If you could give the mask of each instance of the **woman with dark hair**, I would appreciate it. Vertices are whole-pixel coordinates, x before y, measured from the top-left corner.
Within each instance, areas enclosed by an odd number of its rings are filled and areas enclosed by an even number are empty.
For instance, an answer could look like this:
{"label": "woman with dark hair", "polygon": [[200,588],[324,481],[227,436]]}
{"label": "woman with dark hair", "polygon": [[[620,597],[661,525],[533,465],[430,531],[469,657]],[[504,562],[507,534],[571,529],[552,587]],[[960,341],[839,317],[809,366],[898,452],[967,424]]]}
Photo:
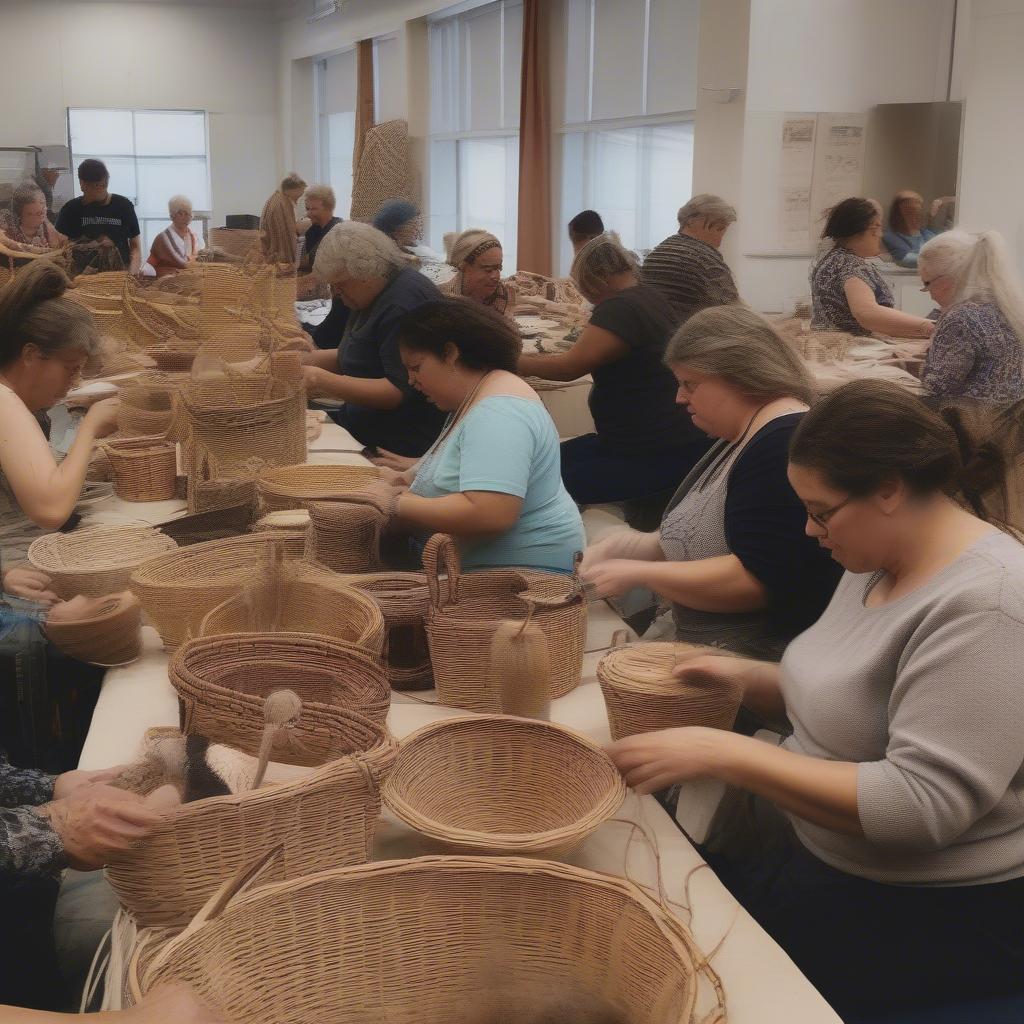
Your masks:
{"label": "woman with dark hair", "polygon": [[[1003,476],[1003,460],[990,444],[979,448],[897,384],[860,380],[838,389],[812,408],[795,432],[790,451],[790,481],[808,511],[806,529],[847,570],[823,616],[790,644],[780,665],[711,656],[696,658],[676,669],[680,681],[735,690],[748,707],[793,727],[780,747],[718,730],[683,728],[627,738],[610,749],[630,785],[644,793],[687,779],[713,776],[737,787],[719,810],[704,853],[723,881],[842,1016],[1024,992],[1024,705],[1019,668],[1024,652],[1024,546],[967,510]],[[953,1020],[979,1019],[965,1007]]]}
{"label": "woman with dark hair", "polygon": [[848,198],[837,204],[830,212],[822,237],[833,243],[812,267],[810,278],[813,305],[812,328],[845,332],[862,336],[875,332],[896,337],[929,338],[934,327],[932,321],[896,310],[892,293],[877,268],[867,261],[879,254],[882,231],[879,207],[867,198]]}
{"label": "woman with dark hair", "polygon": [[534,391],[515,374],[522,341],[514,324],[477,302],[453,298],[427,304],[404,317],[399,327],[400,351],[411,384],[449,416],[437,441],[413,468],[403,473],[384,470],[395,489],[391,498],[397,523],[424,540],[434,533],[448,533],[458,538],[464,567],[522,566],[568,573],[585,543],[580,515],[561,482],[558,435],[552,420]]}
{"label": "woman with dark hair", "polygon": [[911,190],[904,190],[897,193],[890,206],[889,217],[889,227],[883,235],[883,245],[898,265],[909,268],[916,267],[918,263],[918,255],[923,244],[935,236],[934,232],[924,225],[923,210],[924,206],[923,199],[919,194]]}
{"label": "woman with dark hair", "polygon": [[573,247],[574,255],[578,255],[580,251],[589,241],[604,234],[605,228],[602,218],[596,211],[587,209],[581,212],[571,219],[568,224],[568,233],[570,241]]}
{"label": "woman with dark hair", "polygon": [[390,237],[403,252],[408,252],[420,242],[423,233],[421,213],[416,205],[406,200],[395,199],[384,202],[373,219],[373,226]]}

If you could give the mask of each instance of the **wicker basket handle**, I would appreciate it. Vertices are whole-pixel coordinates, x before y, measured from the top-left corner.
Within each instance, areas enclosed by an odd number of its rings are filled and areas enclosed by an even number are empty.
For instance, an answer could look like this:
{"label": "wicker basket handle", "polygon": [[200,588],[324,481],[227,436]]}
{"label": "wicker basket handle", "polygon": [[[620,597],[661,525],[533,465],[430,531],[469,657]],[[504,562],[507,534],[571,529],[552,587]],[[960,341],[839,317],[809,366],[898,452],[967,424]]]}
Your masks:
{"label": "wicker basket handle", "polygon": [[[439,610],[449,604],[458,603],[459,599],[460,563],[454,538],[446,534],[434,534],[428,540],[423,551],[423,563],[426,574],[432,608]],[[442,601],[440,578],[438,570],[439,560],[443,561],[447,579],[447,599]]]}

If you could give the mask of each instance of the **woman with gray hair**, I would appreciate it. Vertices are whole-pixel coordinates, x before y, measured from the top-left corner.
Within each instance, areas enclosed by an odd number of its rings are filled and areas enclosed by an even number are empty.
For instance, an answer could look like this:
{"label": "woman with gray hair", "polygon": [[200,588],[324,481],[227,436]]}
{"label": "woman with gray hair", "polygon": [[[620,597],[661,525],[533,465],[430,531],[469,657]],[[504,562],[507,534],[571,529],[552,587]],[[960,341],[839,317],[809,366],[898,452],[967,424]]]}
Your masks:
{"label": "woman with gray hair", "polygon": [[580,505],[637,500],[654,505],[652,523],[657,521],[670,494],[708,449],[708,440],[676,401],[676,383],[663,358],[674,327],[674,312],[660,293],[641,283],[635,257],[623,247],[613,233],[602,233],[585,244],[574,259],[571,275],[584,297],[595,306],[589,323],[569,351],[549,355],[525,354],[519,358],[519,373],[549,380],[574,380],[591,373],[594,381],[588,401],[597,432],[565,441],[561,447],[562,476],[569,492]]}
{"label": "woman with gray hair", "polygon": [[193,216],[192,202],[184,195],[175,195],[168,201],[168,208],[171,224],[154,239],[147,263],[154,268],[157,277],[163,277],[183,270],[196,260],[199,248],[197,237],[190,227]]}
{"label": "woman with gray hair", "polygon": [[307,395],[344,401],[343,407],[331,416],[365,447],[386,449],[401,456],[419,457],[428,449],[441,431],[444,415],[411,386],[399,350],[398,326],[403,315],[441,297],[433,283],[410,267],[392,239],[366,223],[350,221],[334,226],[319,245],[313,270],[351,310],[339,347],[304,354]]}
{"label": "woman with gray hair", "polygon": [[644,262],[641,281],[662,293],[674,310],[678,325],[682,325],[690,316],[704,308],[738,302],[739,297],[731,272],[719,250],[728,227],[737,220],[735,208],[720,197],[710,194],[699,194],[688,201],[678,212],[679,231],[653,249]]}
{"label": "woman with gray hair", "polygon": [[46,200],[42,191],[34,181],[20,183],[13,191],[11,211],[0,211],[0,237],[5,237],[13,249],[26,251],[55,249],[66,243],[67,239],[56,230],[47,218]]}
{"label": "woman with gray hair", "polygon": [[643,586],[672,604],[678,640],[722,648],[752,657],[778,661],[788,641],[815,621],[827,605],[841,573],[827,552],[805,533],[806,511],[786,477],[789,441],[814,397],[810,378],[800,359],[764,318],[745,307],[736,305],[704,310],[692,317],[670,340],[665,359],[679,383],[677,401],[686,406],[698,428],[718,440],[677,489],[658,532],[617,531],[588,548],[581,568],[600,596],[615,596]]}

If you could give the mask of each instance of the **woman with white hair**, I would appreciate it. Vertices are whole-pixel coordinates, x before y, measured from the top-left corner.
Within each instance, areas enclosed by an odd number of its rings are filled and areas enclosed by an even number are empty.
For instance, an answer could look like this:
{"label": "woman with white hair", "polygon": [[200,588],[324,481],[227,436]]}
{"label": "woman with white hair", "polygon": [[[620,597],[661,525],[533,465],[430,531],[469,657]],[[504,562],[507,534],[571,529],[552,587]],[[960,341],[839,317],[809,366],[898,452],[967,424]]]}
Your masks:
{"label": "woman with white hair", "polygon": [[401,456],[420,456],[428,449],[441,431],[444,415],[411,386],[399,350],[398,327],[403,315],[441,297],[434,284],[409,266],[393,240],[369,224],[350,221],[334,226],[319,244],[313,270],[351,310],[340,345],[304,355],[307,395],[344,401],[343,407],[331,416],[365,447],[386,449]]}
{"label": "woman with white hair", "polygon": [[471,228],[459,233],[448,233],[444,238],[448,263],[457,269],[455,276],[441,286],[441,292],[446,295],[465,297],[486,305],[503,315],[511,316],[515,305],[516,296],[514,288],[502,282],[503,252],[500,240],[489,232],[476,228]]}
{"label": "woman with white hair", "polygon": [[169,200],[168,207],[171,224],[154,239],[147,262],[154,268],[157,278],[176,273],[186,268],[196,260],[199,248],[197,237],[190,227],[193,216],[192,202],[184,195],[176,195]]}
{"label": "woman with white hair", "polygon": [[975,234],[955,229],[931,239],[921,249],[917,264],[923,285],[941,311],[926,358],[922,380],[929,392],[940,398],[963,398],[992,402],[1011,402],[1024,398],[1024,296],[1015,281],[1003,238],[994,230]]}

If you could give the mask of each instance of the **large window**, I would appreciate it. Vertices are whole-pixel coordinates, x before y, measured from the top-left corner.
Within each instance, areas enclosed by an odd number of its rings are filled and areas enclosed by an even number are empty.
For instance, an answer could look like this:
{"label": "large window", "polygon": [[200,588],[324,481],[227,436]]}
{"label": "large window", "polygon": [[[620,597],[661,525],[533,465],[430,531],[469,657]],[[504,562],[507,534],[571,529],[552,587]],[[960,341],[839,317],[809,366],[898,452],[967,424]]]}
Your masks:
{"label": "large window", "polygon": [[350,210],[353,180],[353,154],[355,127],[356,89],[356,51],[352,49],[317,62],[315,68],[315,92],[317,108],[318,154],[317,181],[330,184],[337,195],[336,215],[347,218]]}
{"label": "large window", "polygon": [[506,274],[515,270],[518,209],[519,88],[522,46],[522,0],[499,0],[495,3],[431,21],[429,36],[431,98],[430,183],[430,214],[427,226],[428,241],[435,249],[442,250],[444,233],[478,227],[489,230],[503,241]]}
{"label": "large window", "polygon": [[209,176],[206,113],[201,111],[68,108],[69,141],[75,177],[80,163],[87,158],[102,159],[110,172],[110,191],[127,196],[135,205],[141,228],[143,257],[147,253],[156,235],[170,224],[167,205],[172,195],[183,194],[191,200],[196,218],[192,229],[203,236],[203,222],[210,219],[212,207]]}

